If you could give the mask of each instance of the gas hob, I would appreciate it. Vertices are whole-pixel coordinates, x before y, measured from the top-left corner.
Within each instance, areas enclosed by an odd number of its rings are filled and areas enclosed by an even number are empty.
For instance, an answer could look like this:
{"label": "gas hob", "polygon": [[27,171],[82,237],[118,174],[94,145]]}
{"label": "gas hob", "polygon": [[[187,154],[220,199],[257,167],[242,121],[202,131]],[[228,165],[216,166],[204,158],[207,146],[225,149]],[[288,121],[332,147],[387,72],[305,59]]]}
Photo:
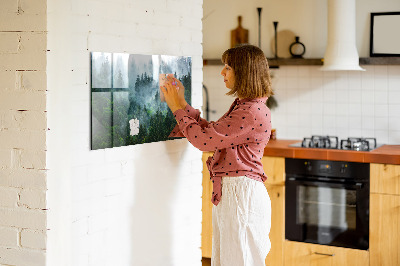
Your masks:
{"label": "gas hob", "polygon": [[310,148],[333,149],[343,150],[366,151],[370,151],[377,148],[377,147],[382,146],[377,144],[376,138],[352,137],[345,139],[338,140],[340,139],[336,136],[324,136],[314,135],[310,137],[305,137],[302,141],[288,146],[295,147]]}

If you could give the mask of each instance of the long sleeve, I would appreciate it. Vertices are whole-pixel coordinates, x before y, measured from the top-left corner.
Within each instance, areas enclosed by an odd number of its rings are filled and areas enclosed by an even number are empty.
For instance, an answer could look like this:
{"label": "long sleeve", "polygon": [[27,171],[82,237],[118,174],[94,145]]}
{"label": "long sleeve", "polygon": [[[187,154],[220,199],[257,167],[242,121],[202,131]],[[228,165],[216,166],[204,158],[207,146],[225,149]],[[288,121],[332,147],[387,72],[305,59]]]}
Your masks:
{"label": "long sleeve", "polygon": [[222,118],[217,122],[210,123],[206,126],[203,125],[190,116],[182,109],[175,111],[174,116],[178,122],[180,131],[191,143],[194,146],[202,151],[209,151],[219,149],[223,149],[232,147],[233,150],[235,146],[250,142],[255,141],[251,133],[255,128],[257,122],[253,115],[248,108],[238,108],[233,110],[230,114]]}
{"label": "long sleeve", "polygon": [[[209,125],[209,122],[206,120],[200,117],[200,112],[198,109],[194,109],[193,107],[188,104],[187,104],[184,110],[185,114],[192,118],[199,123],[200,126],[205,127]],[[185,137],[180,130],[179,125],[177,124],[172,131],[169,136],[170,137]]]}

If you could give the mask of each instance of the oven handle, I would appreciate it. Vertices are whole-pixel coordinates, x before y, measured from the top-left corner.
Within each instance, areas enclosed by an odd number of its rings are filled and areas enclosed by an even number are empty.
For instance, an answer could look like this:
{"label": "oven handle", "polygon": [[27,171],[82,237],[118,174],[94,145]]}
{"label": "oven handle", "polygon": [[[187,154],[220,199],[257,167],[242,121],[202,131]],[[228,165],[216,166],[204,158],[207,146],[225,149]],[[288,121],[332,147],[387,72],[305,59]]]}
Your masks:
{"label": "oven handle", "polygon": [[316,252],[313,253],[316,255],[320,255],[329,256],[333,256],[331,257],[335,256],[335,254],[331,254]]}
{"label": "oven handle", "polygon": [[289,177],[288,176],[287,181],[292,181],[306,185],[314,185],[323,184],[327,185],[331,184],[344,186],[347,187],[356,189],[360,189],[363,187],[363,183],[362,182],[350,183],[342,182],[338,182],[326,181],[326,182],[319,180],[314,181],[304,180],[303,178]]}

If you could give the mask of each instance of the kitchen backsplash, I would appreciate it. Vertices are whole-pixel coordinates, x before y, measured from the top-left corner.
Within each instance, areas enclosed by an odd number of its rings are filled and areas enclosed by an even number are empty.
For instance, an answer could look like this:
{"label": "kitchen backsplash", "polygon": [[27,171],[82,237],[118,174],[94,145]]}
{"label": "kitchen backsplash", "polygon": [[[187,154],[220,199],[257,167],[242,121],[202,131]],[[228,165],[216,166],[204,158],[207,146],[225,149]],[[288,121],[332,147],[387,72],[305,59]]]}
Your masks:
{"label": "kitchen backsplash", "polygon": [[[276,109],[272,110],[272,127],[277,129],[277,138],[284,139],[299,139],[313,135],[335,135],[340,138],[355,137],[376,137],[379,144],[400,144],[400,66],[376,65],[364,65],[365,71],[340,71],[328,72],[320,71],[318,66],[282,66],[278,69],[270,69],[273,77],[273,87],[278,105]],[[208,88],[210,96],[210,109],[216,112],[210,114],[210,120],[217,120],[229,107],[233,99],[224,95],[227,90],[220,75],[221,66],[204,66],[204,84]]]}

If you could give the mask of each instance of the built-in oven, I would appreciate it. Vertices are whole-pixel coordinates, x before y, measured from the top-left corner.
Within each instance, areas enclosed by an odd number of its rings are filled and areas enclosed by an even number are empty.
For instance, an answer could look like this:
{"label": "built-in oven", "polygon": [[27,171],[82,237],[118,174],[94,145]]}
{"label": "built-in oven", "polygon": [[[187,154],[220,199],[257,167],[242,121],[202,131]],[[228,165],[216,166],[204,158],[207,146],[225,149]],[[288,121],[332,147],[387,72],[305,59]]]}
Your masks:
{"label": "built-in oven", "polygon": [[369,245],[369,164],[365,163],[299,159],[287,158],[285,162],[286,176],[285,211],[285,236],[288,240],[312,243],[367,250]]}

